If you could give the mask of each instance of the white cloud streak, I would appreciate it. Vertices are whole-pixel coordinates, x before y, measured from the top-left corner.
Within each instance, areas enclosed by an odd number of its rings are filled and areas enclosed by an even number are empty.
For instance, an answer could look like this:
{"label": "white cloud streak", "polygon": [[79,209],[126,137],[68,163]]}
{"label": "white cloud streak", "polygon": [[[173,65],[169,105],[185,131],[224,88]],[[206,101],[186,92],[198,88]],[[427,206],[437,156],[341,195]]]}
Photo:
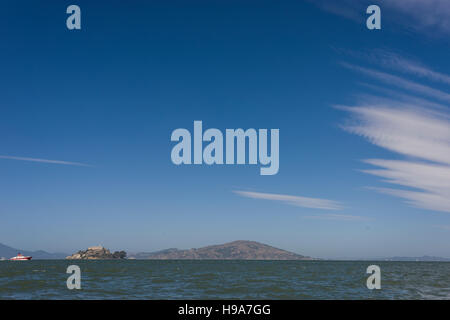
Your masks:
{"label": "white cloud streak", "polygon": [[450,231],[450,225],[437,225],[434,227],[439,228],[445,230]]}
{"label": "white cloud streak", "polygon": [[404,58],[399,55],[394,53],[381,50],[374,51],[376,56],[375,61],[382,65],[402,72],[407,73],[424,78],[437,82],[446,84],[450,84],[450,76],[436,71],[429,68],[423,65],[419,62],[409,59]]}
{"label": "white cloud streak", "polygon": [[[402,188],[370,188],[377,191],[404,199],[409,205],[419,208],[436,211],[450,212],[450,110],[448,106],[450,102],[450,95],[444,91],[388,73],[348,64],[343,65],[349,68],[359,71],[385,84],[392,85],[408,90],[410,94],[400,94],[389,89],[378,90],[392,97],[364,95],[360,99],[356,106],[337,106],[350,114],[350,120],[342,126],[347,131],[365,138],[371,143],[406,158],[399,160],[377,159],[369,159],[363,161],[376,168],[361,171],[381,178],[383,182]],[[394,54],[384,54],[378,61],[379,65],[390,67],[398,71],[428,80],[446,84],[450,84],[450,76],[443,73],[438,73],[418,63],[413,63]],[[444,101],[444,103],[437,103],[429,98]],[[426,95],[427,99],[415,95]]]}
{"label": "white cloud streak", "polygon": [[386,4],[391,9],[396,10],[405,17],[397,17],[401,23],[407,24],[408,27],[419,31],[432,32],[438,32],[448,34],[450,33],[450,1],[446,0],[410,0],[406,1],[392,0],[382,0],[381,5]]}
{"label": "white cloud streak", "polygon": [[375,70],[368,68],[360,67],[352,64],[346,63],[342,63],[343,66],[353,70],[358,71],[366,75],[374,78],[391,85],[404,89],[413,93],[420,93],[429,97],[441,100],[441,101],[450,102],[450,95],[446,92],[431,87],[426,85],[423,85],[413,81],[407,80],[401,77],[380,71]]}
{"label": "white cloud streak", "polygon": [[90,165],[77,162],[73,162],[56,160],[42,159],[38,158],[22,157],[14,156],[0,155],[0,159],[6,159],[13,160],[26,161],[43,163],[56,164],[66,165],[77,166],[83,166],[90,167]]}
{"label": "white cloud streak", "polygon": [[353,122],[343,126],[347,131],[364,137],[372,143],[376,145],[397,153],[422,159],[427,160],[450,164],[450,121],[447,114],[413,108],[400,108],[390,105],[369,105],[371,106],[347,107],[340,107],[353,115]]}
{"label": "white cloud streak", "polygon": [[450,1],[446,0],[380,0],[375,3],[371,1],[339,0],[309,0],[319,7],[323,10],[359,23],[363,23],[368,16],[365,12],[366,8],[371,4],[376,4],[381,7],[382,15],[382,29],[384,21],[388,21],[390,25],[402,26],[403,30],[408,30],[434,36],[444,36],[450,34]]}
{"label": "white cloud streak", "polygon": [[351,221],[363,221],[370,220],[366,217],[350,215],[334,214],[320,214],[322,215],[318,215],[304,216],[302,217],[309,219],[328,220]]}
{"label": "white cloud streak", "polygon": [[261,199],[266,200],[279,201],[285,203],[289,205],[308,208],[330,210],[337,210],[342,209],[342,205],[336,201],[326,199],[297,196],[277,194],[243,191],[232,191],[241,196],[254,199]]}

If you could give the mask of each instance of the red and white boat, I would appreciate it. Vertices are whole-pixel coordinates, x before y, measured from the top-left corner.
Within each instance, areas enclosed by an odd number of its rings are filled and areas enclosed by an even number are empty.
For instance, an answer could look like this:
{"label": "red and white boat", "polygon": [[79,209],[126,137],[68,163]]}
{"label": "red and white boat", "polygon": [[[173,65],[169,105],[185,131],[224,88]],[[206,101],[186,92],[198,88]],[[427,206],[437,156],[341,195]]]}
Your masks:
{"label": "red and white boat", "polygon": [[9,260],[18,261],[25,261],[30,260],[33,258],[30,256],[24,256],[20,253],[18,253],[18,255],[14,257],[13,257]]}

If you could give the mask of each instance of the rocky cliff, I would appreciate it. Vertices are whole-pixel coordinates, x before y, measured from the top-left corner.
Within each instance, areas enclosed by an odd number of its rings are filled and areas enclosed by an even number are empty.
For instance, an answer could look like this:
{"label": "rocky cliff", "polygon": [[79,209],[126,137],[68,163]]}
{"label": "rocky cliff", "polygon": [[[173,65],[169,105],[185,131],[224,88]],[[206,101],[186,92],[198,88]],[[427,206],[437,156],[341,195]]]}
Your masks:
{"label": "rocky cliff", "polygon": [[112,253],[107,249],[101,246],[96,246],[94,247],[90,247],[86,250],[82,250],[70,256],[66,257],[66,259],[79,259],[90,260],[97,259],[95,260],[116,259],[123,259],[127,256],[125,251],[117,251],[113,253]]}

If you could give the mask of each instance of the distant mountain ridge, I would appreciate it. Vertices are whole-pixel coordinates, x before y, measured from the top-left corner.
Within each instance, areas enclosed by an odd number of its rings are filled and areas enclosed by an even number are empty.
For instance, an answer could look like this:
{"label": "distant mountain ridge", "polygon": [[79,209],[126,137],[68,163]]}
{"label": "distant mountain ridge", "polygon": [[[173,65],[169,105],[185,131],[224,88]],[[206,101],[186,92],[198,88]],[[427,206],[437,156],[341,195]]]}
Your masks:
{"label": "distant mountain ridge", "polygon": [[[291,252],[253,241],[238,240],[233,242],[217,245],[208,246],[200,248],[183,250],[171,248],[155,252],[142,252],[128,255],[128,259],[152,259],[156,260],[185,259],[248,260],[321,260]],[[32,251],[13,248],[0,243],[0,259],[4,257],[8,259],[17,255],[19,252],[27,256],[31,256],[35,259],[64,259],[69,255],[65,253],[50,253],[42,250]],[[373,259],[368,260],[373,261],[435,261],[450,262],[450,258],[431,256],[426,256],[419,257],[403,257],[399,256]],[[369,259],[360,259],[364,261]]]}
{"label": "distant mountain ridge", "polygon": [[49,253],[45,251],[42,250],[34,251],[23,250],[10,247],[0,243],[0,258],[3,257],[8,259],[17,255],[19,252],[26,256],[32,256],[33,259],[64,259],[67,255],[68,254],[60,253]]}
{"label": "distant mountain ridge", "polygon": [[438,262],[441,261],[446,262],[450,262],[450,258],[437,257],[433,256],[423,256],[421,257],[393,257],[385,258],[382,260],[389,261],[434,261]]}
{"label": "distant mountain ridge", "polygon": [[147,253],[143,252],[135,254],[130,254],[129,258],[134,259],[153,259],[158,260],[181,259],[203,259],[226,260],[315,260],[313,258],[301,255],[253,241],[238,240],[228,243],[184,250],[173,248],[160,251]]}

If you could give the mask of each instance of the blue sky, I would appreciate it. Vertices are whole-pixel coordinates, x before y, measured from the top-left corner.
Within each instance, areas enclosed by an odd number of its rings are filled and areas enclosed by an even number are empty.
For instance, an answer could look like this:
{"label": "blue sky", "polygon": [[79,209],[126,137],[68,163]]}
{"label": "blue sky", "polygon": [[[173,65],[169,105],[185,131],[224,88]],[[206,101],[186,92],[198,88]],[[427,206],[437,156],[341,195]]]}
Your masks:
{"label": "blue sky", "polygon": [[[329,1],[196,1],[108,2],[77,1],[82,13],[82,30],[67,31],[65,7],[75,3],[64,1],[1,3],[0,8],[0,216],[0,242],[18,248],[70,252],[96,244],[129,251],[152,251],[170,247],[189,248],[241,239],[258,241],[310,256],[326,258],[354,258],[426,255],[450,256],[450,111],[449,25],[450,8],[447,2],[436,0],[427,2],[413,1],[406,7],[394,1],[380,1],[383,29],[372,32],[365,27],[365,2],[344,1],[338,9]],[[193,120],[202,120],[204,128],[257,128],[280,128],[280,170],[276,176],[260,176],[258,166],[175,166],[170,159],[172,131],[178,128],[193,130]]]}

